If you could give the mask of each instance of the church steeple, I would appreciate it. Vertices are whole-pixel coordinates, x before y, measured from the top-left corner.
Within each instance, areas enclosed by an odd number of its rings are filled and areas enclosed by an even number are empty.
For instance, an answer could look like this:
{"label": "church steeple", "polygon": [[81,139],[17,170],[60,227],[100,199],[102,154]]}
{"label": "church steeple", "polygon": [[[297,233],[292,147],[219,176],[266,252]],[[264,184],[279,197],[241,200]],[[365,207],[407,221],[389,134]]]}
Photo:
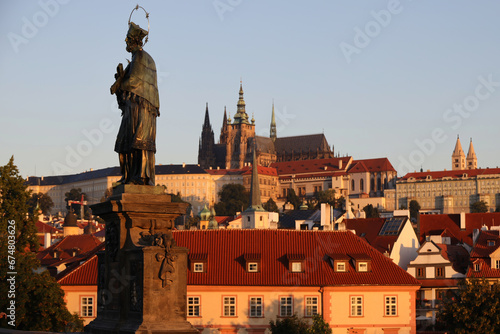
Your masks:
{"label": "church steeple", "polygon": [[273,100],[272,109],[272,117],[270,127],[270,137],[273,142],[276,140],[277,134],[275,117],[274,106],[274,102]]}
{"label": "church steeple", "polygon": [[477,169],[477,157],[475,153],[472,141],[472,137],[470,140],[469,150],[468,148],[468,154],[466,159],[467,165],[467,169]]}
{"label": "church steeple", "polygon": [[206,103],[206,108],[204,121],[202,129],[202,133],[199,142],[198,164],[199,164],[201,168],[207,169],[211,167],[215,167],[215,154],[214,147],[215,143],[214,138],[214,133],[212,127],[210,123],[208,107],[208,103]]}
{"label": "church steeple", "polygon": [[222,125],[220,133],[219,143],[221,144],[225,143],[227,137],[227,133],[228,121],[226,110],[226,105],[224,108],[224,113]]}
{"label": "church steeple", "polygon": [[457,140],[456,143],[455,148],[452,154],[452,170],[462,170],[466,168],[466,158],[459,139],[459,136],[457,136]]}
{"label": "church steeple", "polygon": [[245,124],[249,124],[248,120],[248,116],[245,109],[246,105],[243,96],[244,94],[242,86],[242,82],[240,81],[239,99],[237,105],[237,112],[234,117],[234,121],[233,124],[241,124],[241,123]]}

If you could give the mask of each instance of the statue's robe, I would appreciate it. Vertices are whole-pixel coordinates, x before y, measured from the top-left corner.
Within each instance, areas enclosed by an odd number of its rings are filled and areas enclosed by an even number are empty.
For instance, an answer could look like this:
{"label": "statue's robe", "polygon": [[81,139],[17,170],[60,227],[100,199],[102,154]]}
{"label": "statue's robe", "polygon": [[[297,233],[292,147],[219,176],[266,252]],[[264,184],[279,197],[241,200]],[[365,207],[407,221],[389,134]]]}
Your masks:
{"label": "statue's robe", "polygon": [[143,50],[139,50],[133,53],[132,60],[125,70],[117,92],[116,91],[119,107],[122,111],[122,120],[115,144],[115,150],[120,156],[120,165],[123,177],[121,182],[126,183],[146,184],[155,185],[155,162],[154,155],[156,151],[155,139],[156,135],[156,118],[159,114],[159,100],[157,84],[157,76],[155,64],[151,56]]}

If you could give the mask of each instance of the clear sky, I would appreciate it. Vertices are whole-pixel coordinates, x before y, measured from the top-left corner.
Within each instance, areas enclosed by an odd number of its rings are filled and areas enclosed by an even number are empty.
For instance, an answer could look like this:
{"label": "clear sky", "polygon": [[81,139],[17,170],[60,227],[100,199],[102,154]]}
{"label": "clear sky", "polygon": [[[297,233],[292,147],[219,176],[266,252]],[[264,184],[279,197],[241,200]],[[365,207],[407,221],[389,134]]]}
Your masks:
{"label": "clear sky", "polygon": [[[175,1],[141,1],[140,5],[150,12],[150,38],[144,49],[152,55],[158,68],[161,116],[157,122],[157,164],[196,163],[206,101],[217,141],[222,121],[224,106],[231,115],[235,115],[240,78],[242,78],[248,114],[256,118],[256,133],[268,136],[273,98],[277,115],[278,136],[291,136],[323,132],[336,153],[352,155],[355,159],[388,157],[400,175],[418,169],[442,170],[451,168],[451,155],[458,134],[466,154],[472,136],[480,168],[500,166],[500,1],[349,1],[179,0]],[[129,15],[138,1],[76,1],[78,0],[0,1],[0,164],[4,165],[13,154],[23,176],[66,174],[119,165],[114,144],[121,118],[113,97],[109,92],[117,64],[130,58],[124,43]],[[142,11],[134,12],[132,20],[145,28],[148,24]]]}

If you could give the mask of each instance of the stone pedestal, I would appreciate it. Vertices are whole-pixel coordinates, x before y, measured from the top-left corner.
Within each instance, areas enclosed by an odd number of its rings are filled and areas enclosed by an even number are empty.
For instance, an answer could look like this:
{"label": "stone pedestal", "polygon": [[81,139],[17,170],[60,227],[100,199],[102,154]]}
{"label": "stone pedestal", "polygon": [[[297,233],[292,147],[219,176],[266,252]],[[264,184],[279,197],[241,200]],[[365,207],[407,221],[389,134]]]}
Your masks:
{"label": "stone pedestal", "polygon": [[99,254],[97,318],[84,328],[86,332],[99,334],[118,333],[181,333],[200,333],[186,319],[187,255],[189,249],[176,246],[172,234],[175,218],[184,213],[187,203],[172,203],[169,195],[165,195],[162,187],[127,185],[122,185],[114,188],[112,196],[109,201],[92,206],[93,213],[104,219],[106,224],[106,240],[105,251]]}

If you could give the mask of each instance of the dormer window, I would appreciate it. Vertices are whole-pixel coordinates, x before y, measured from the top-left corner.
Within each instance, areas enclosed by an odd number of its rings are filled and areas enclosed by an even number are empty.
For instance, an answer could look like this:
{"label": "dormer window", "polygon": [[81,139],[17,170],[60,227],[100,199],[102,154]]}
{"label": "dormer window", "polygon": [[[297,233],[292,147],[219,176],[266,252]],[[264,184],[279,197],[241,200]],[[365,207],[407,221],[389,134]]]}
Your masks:
{"label": "dormer window", "polygon": [[207,265],[208,255],[205,253],[201,254],[189,254],[190,268],[192,272],[197,273],[202,273],[207,271]]}
{"label": "dormer window", "polygon": [[250,273],[254,273],[262,271],[261,270],[261,254],[244,254],[245,266],[246,271]]}
{"label": "dormer window", "polygon": [[479,272],[481,269],[480,263],[475,263],[474,266],[474,271]]}
{"label": "dormer window", "polygon": [[358,272],[368,272],[368,263],[366,262],[358,262],[357,265]]}
{"label": "dormer window", "polygon": [[361,253],[363,254],[350,254],[354,261],[355,265],[355,267],[357,272],[370,272],[371,270],[371,259],[367,254]]}
{"label": "dormer window", "polygon": [[337,254],[331,254],[327,255],[330,257],[331,264],[335,272],[348,272],[349,270],[348,271],[349,261],[352,259],[346,254],[339,253]]}
{"label": "dormer window", "polygon": [[247,271],[250,272],[257,272],[259,271],[258,264],[257,262],[248,262],[247,267]]}
{"label": "dormer window", "polygon": [[495,240],[488,240],[487,242],[487,246],[490,247],[495,246]]}
{"label": "dormer window", "polygon": [[288,265],[289,267],[289,271],[297,273],[300,272],[304,272],[303,263],[306,257],[302,254],[287,254]]}
{"label": "dormer window", "polygon": [[202,262],[195,262],[193,265],[193,271],[196,272],[204,272],[204,263]]}
{"label": "dormer window", "polygon": [[292,262],[291,271],[294,272],[302,272],[302,263],[300,262]]}

